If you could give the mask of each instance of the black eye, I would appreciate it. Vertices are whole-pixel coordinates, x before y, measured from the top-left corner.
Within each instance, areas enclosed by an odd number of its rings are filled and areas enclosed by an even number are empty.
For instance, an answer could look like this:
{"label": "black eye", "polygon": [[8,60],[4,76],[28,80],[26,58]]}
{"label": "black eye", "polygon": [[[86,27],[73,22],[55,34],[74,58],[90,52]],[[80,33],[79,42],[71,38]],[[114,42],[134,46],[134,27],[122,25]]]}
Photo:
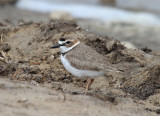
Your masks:
{"label": "black eye", "polygon": [[65,41],[65,38],[60,38],[60,41]]}
{"label": "black eye", "polygon": [[72,41],[67,41],[66,44],[70,44],[71,42]]}

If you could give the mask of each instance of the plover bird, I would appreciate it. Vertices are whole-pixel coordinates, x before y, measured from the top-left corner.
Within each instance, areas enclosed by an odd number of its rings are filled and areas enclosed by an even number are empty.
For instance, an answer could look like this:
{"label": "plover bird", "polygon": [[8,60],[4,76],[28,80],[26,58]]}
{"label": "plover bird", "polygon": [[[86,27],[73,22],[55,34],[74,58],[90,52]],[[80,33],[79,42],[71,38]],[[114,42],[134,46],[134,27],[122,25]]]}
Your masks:
{"label": "plover bird", "polygon": [[111,71],[120,72],[120,71],[107,61],[107,59],[103,56],[88,46],[83,43],[81,43],[78,39],[66,38],[60,38],[58,42],[58,44],[51,46],[52,50],[54,48],[60,48],[61,54],[60,58],[62,63],[67,71],[71,73],[73,75],[80,78],[85,78],[87,79],[87,83],[85,91],[85,95],[87,92],[89,87],[90,87],[94,80],[94,78],[104,76],[107,72]]}

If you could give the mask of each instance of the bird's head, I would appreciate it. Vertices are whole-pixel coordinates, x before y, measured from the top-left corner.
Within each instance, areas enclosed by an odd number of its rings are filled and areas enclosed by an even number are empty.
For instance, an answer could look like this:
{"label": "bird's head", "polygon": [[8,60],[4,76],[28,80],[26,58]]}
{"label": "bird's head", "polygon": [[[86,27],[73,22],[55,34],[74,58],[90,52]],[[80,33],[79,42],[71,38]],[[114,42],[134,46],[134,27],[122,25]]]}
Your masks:
{"label": "bird's head", "polygon": [[60,48],[61,52],[64,53],[68,52],[70,50],[80,43],[81,42],[77,39],[65,38],[60,38],[58,42],[58,44],[51,46],[51,49],[58,48]]}

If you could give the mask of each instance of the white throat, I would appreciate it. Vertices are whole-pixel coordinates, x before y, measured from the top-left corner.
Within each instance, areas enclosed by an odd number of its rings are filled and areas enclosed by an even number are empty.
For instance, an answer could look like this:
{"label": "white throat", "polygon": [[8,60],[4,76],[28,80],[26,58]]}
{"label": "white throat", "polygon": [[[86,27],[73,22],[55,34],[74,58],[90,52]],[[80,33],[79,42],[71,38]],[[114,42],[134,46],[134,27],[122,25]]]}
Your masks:
{"label": "white throat", "polygon": [[[65,53],[72,49],[80,43],[80,42],[79,40],[76,44],[68,48],[65,46],[60,46],[61,53]],[[62,42],[59,42],[59,44],[62,44]]]}

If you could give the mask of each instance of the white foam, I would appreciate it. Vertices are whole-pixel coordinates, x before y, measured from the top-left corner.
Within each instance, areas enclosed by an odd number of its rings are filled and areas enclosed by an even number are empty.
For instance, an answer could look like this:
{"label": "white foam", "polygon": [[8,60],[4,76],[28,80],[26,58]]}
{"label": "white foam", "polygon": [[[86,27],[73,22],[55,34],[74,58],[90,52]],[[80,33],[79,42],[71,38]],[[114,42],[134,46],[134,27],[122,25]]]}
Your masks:
{"label": "white foam", "polygon": [[46,12],[46,13],[54,11],[66,11],[68,12],[76,18],[93,19],[95,19],[104,22],[108,24],[118,22],[122,22],[135,24],[147,26],[152,26],[152,25],[156,26],[160,26],[160,18],[155,15],[148,13],[141,13],[133,12],[115,8],[109,7],[96,6],[83,4],[65,4],[55,3],[50,1],[38,0],[19,0],[19,1],[16,5],[18,8],[25,9],[42,12]]}

